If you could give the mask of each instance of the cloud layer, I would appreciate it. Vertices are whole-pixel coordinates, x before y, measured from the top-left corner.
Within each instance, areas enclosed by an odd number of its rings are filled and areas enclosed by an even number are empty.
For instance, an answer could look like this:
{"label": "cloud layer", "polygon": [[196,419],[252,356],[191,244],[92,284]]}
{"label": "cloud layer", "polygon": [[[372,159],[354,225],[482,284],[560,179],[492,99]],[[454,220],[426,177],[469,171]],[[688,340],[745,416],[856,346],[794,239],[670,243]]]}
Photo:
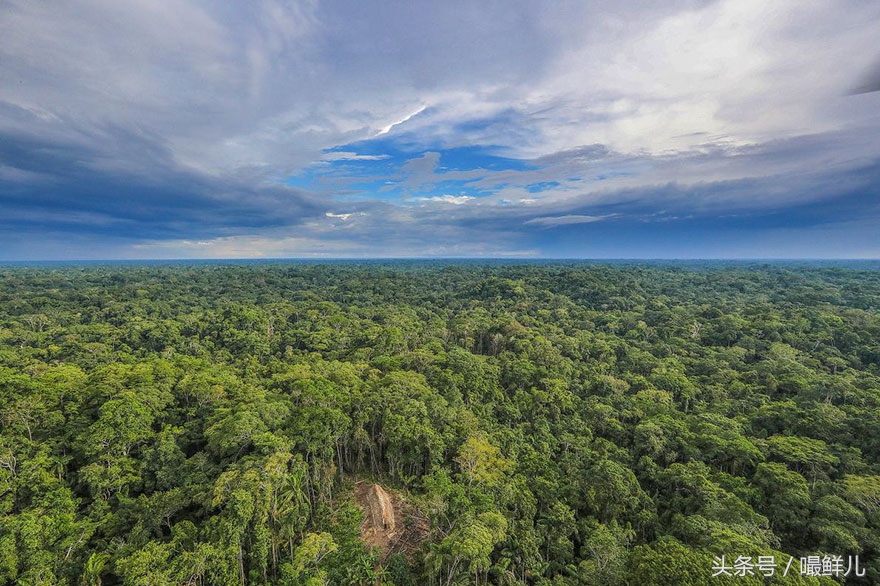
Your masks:
{"label": "cloud layer", "polygon": [[852,0],[698,0],[598,2],[285,2],[268,0],[226,5],[188,0],[121,3],[97,0],[52,4],[12,0],[0,8],[0,259],[61,258],[468,256],[618,257],[879,257],[880,246],[880,92],[876,92],[880,5]]}

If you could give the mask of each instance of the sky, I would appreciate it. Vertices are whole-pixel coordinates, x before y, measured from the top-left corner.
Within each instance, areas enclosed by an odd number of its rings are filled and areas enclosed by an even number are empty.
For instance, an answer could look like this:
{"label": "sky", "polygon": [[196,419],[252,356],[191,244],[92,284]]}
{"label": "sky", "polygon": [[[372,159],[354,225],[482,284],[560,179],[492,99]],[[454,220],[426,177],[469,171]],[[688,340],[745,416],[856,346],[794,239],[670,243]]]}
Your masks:
{"label": "sky", "polygon": [[187,0],[72,0],[64,2],[0,0],[0,260],[228,258],[514,257],[535,258],[880,258],[880,3],[862,0],[584,0],[382,1],[367,0],[210,2]]}

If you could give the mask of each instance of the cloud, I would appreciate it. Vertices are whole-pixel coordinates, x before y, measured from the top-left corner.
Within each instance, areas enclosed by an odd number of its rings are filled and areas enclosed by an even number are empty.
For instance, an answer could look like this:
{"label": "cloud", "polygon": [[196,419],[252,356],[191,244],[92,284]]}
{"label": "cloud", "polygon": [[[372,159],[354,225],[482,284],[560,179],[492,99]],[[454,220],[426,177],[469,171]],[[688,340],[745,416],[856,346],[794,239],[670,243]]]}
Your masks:
{"label": "cloud", "polygon": [[445,195],[423,198],[416,198],[417,201],[426,202],[437,202],[450,204],[458,206],[466,203],[476,198],[469,196],[456,196],[447,194]]}
{"label": "cloud", "polygon": [[424,111],[428,107],[422,106],[415,111],[392,123],[381,128],[376,134],[376,136],[381,136],[386,134],[390,132],[394,127],[399,126],[405,123]]}
{"label": "cloud", "polygon": [[339,219],[343,221],[346,221],[353,217],[359,216],[363,216],[368,215],[364,212],[354,213],[336,213],[326,212],[325,216],[332,219]]}
{"label": "cloud", "polygon": [[861,76],[857,84],[850,90],[849,95],[855,95],[880,91],[880,59],[876,59],[878,60],[869,67]]}
{"label": "cloud", "polygon": [[378,161],[390,158],[390,155],[359,155],[355,153],[342,151],[332,151],[324,154],[321,159],[323,161]]}
{"label": "cloud", "polygon": [[[0,13],[0,246],[0,256],[42,255],[194,254],[209,244],[217,254],[428,254],[476,255],[589,253],[593,235],[635,250],[643,237],[699,240],[734,233],[770,244],[769,231],[820,252],[823,243],[794,236],[835,222],[862,231],[877,214],[877,168],[880,150],[875,40],[880,6],[855,0],[696,0],[597,2],[383,2],[262,0],[244,5],[206,4],[192,0],[122,3],[105,0],[52,4],[12,0]],[[857,235],[846,240],[863,255],[875,242]],[[855,81],[860,94],[846,96]]]}
{"label": "cloud", "polygon": [[603,221],[615,215],[613,214],[598,216],[572,214],[569,215],[534,218],[523,223],[530,226],[532,224],[544,227],[550,228],[558,226],[577,224],[585,224]]}
{"label": "cloud", "polygon": [[115,142],[151,163],[149,170],[137,165],[123,166],[119,160],[104,161],[96,149],[76,143],[41,142],[34,138],[0,132],[0,157],[20,175],[0,177],[0,231],[10,235],[29,233],[65,231],[104,237],[143,238],[215,235],[230,231],[251,230],[281,225],[295,225],[323,213],[327,206],[313,194],[281,185],[251,183],[240,178],[206,175],[176,165],[163,149],[146,138],[107,128],[102,146]]}

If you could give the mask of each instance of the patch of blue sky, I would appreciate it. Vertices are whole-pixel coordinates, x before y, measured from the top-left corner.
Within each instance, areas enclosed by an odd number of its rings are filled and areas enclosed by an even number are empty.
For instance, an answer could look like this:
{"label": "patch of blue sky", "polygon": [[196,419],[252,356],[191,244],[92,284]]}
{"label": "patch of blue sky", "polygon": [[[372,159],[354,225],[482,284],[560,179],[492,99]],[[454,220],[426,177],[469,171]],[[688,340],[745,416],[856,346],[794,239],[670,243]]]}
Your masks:
{"label": "patch of blue sky", "polygon": [[489,195],[494,191],[483,188],[479,188],[471,184],[480,179],[474,179],[470,180],[444,180],[428,184],[423,184],[414,195],[418,197],[430,197],[448,195],[459,196],[480,197]]}
{"label": "patch of blue sky", "polygon": [[396,160],[412,158],[414,154],[420,150],[412,144],[402,140],[398,137],[383,136],[381,136],[336,146],[331,148],[325,149],[324,153],[352,153],[359,156],[388,157],[388,159],[379,159],[382,160]]}
{"label": "patch of blue sky", "polygon": [[337,198],[348,200],[371,199],[379,199],[387,201],[426,200],[447,196],[476,198],[491,195],[494,191],[470,185],[478,180],[443,180],[435,182],[426,182],[419,184],[406,183],[402,181],[384,180],[374,180],[350,184],[344,193],[337,194]]}
{"label": "patch of blue sky", "polygon": [[289,176],[282,181],[283,184],[289,186],[308,190],[313,189],[315,179],[311,173],[302,173],[295,175]]}
{"label": "patch of blue sky", "polygon": [[[446,195],[477,197],[489,195],[498,189],[470,186],[484,177],[477,177],[461,180],[442,179],[449,172],[500,171],[524,171],[535,169],[528,161],[497,155],[498,148],[490,146],[469,146],[449,148],[427,148],[423,145],[417,147],[404,137],[380,137],[333,147],[324,151],[326,157],[286,180],[287,185],[318,192],[333,192],[344,199],[374,196],[387,200],[410,197],[428,198]],[[425,158],[431,153],[438,153],[436,167],[419,179],[420,183],[415,186],[405,165]]]}
{"label": "patch of blue sky", "polygon": [[441,170],[450,170],[465,171],[483,169],[496,171],[507,170],[530,170],[536,167],[525,160],[502,156],[503,148],[496,145],[472,145],[447,148],[440,144],[427,144],[410,133],[404,133],[390,136],[385,135],[334,147],[325,151],[327,153],[352,153],[357,156],[380,157],[386,158],[370,162],[392,161],[399,163],[423,157],[425,154],[433,152],[439,153]]}
{"label": "patch of blue sky", "polygon": [[441,170],[471,171],[481,169],[495,171],[524,171],[537,169],[526,160],[505,157],[498,155],[498,147],[488,146],[465,146],[441,150],[439,163]]}
{"label": "patch of blue sky", "polygon": [[399,171],[401,163],[392,159],[341,159],[320,161],[287,178],[284,182],[287,185],[317,192],[325,192],[340,189],[371,189],[400,179]]}
{"label": "patch of blue sky", "polygon": [[552,189],[561,185],[558,181],[548,181],[544,182],[541,182],[530,184],[526,186],[526,190],[530,193],[538,193]]}
{"label": "patch of blue sky", "polygon": [[634,172],[627,170],[611,170],[596,175],[592,178],[597,181],[605,181],[613,178],[634,176],[636,174]]}

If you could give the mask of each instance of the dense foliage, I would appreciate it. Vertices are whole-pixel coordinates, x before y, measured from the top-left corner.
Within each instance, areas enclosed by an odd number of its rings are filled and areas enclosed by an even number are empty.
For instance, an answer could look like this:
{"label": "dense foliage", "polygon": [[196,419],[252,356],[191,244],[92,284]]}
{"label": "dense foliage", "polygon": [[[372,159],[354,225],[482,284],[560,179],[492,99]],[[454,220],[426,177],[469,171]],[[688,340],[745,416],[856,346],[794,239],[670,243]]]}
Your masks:
{"label": "dense foliage", "polygon": [[[368,263],[302,264],[269,263],[244,265],[5,267],[0,276],[0,582],[22,584],[603,584],[607,585],[839,583],[827,577],[710,577],[715,556],[859,555],[868,575],[846,584],[880,584],[880,273],[875,269],[814,266]],[[431,533],[414,556],[392,555],[384,565],[359,541],[360,511],[352,502],[352,481],[368,477],[406,495],[430,521]]]}

